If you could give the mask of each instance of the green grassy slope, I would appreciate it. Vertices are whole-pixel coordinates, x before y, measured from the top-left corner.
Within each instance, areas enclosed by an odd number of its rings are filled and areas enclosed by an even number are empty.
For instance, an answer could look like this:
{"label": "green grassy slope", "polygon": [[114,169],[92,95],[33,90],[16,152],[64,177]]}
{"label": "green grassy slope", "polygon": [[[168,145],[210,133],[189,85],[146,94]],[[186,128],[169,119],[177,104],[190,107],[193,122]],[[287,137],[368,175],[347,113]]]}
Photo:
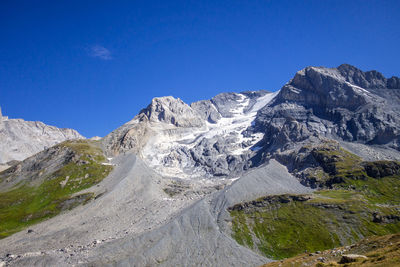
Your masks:
{"label": "green grassy slope", "polygon": [[[3,238],[21,230],[28,226],[59,214],[61,211],[70,209],[80,204],[83,204],[93,198],[93,193],[77,194],[81,190],[88,188],[104,179],[112,170],[112,166],[100,164],[106,160],[98,143],[86,140],[80,140],[78,141],[68,141],[61,144],[57,145],[59,149],[65,149],[70,150],[74,156],[72,160],[66,162],[58,169],[42,178],[40,184],[30,182],[30,177],[28,177],[6,192],[0,192],[0,238]],[[4,176],[4,172],[0,174],[0,179]]]}
{"label": "green grassy slope", "polygon": [[[237,242],[260,252],[269,258],[282,259],[306,252],[313,252],[353,243],[367,236],[388,234],[400,232],[400,175],[395,169],[400,165],[396,162],[363,162],[356,156],[342,149],[335,151],[324,148],[312,150],[316,158],[321,160],[322,169],[309,171],[316,175],[309,178],[329,186],[326,186],[312,194],[305,196],[270,196],[246,203],[238,204],[230,208],[232,220],[232,234]],[[376,166],[385,171],[371,172],[369,166]]]}
{"label": "green grassy slope", "polygon": [[[309,253],[300,255],[280,261],[273,262],[265,265],[262,267],[290,267],[313,266],[317,267],[340,266],[346,266],[381,267],[395,267],[400,266],[400,234],[389,234],[391,235],[369,237],[349,246],[336,248],[331,250],[326,250],[319,253]],[[348,254],[363,255],[360,257],[355,257],[353,262],[347,262],[342,260],[343,256]]]}

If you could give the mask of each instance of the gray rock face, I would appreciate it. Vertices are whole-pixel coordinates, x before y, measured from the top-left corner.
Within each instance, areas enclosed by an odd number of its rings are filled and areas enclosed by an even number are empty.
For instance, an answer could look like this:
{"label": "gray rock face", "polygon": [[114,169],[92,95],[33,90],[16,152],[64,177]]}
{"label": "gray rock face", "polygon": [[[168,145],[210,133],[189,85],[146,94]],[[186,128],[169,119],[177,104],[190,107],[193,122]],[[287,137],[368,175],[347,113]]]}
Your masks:
{"label": "gray rock face", "polygon": [[224,117],[231,117],[232,115],[231,109],[235,107],[240,98],[241,97],[236,94],[226,93],[221,93],[211,99],[211,101],[214,105],[220,114]]}
{"label": "gray rock face", "polygon": [[144,146],[147,142],[150,137],[154,135],[154,133],[148,126],[148,122],[140,122],[135,119],[123,125],[106,136],[102,140],[106,153],[110,156],[119,155],[117,154],[128,152],[126,151],[131,151],[137,154],[142,150]]}
{"label": "gray rock face", "polygon": [[308,67],[298,72],[293,79],[282,88],[276,98],[269,104],[259,111],[256,121],[256,130],[264,132],[265,148],[270,151],[289,147],[295,143],[313,137],[325,137],[333,139],[359,143],[384,145],[400,150],[400,104],[399,97],[400,89],[396,89],[398,78],[394,77],[388,80],[377,71],[363,72],[349,65],[342,65],[332,69],[321,67]]}
{"label": "gray rock face", "polygon": [[202,119],[207,121],[210,123],[216,123],[221,117],[221,115],[216,108],[213,103],[209,100],[203,100],[201,101],[195,102],[191,104],[191,108],[197,112],[202,118]]}
{"label": "gray rock face", "polygon": [[341,75],[349,82],[360,87],[368,89],[380,89],[384,88],[393,89],[400,89],[400,79],[394,76],[388,79],[386,78],[380,73],[374,70],[372,71],[363,72],[355,67],[347,64],[342,64],[337,68]]}
{"label": "gray rock face", "polygon": [[103,143],[109,155],[115,155],[129,151],[136,153],[140,153],[151,137],[155,135],[158,130],[163,131],[158,127],[154,127],[158,129],[153,129],[152,125],[160,124],[165,126],[170,129],[178,127],[186,128],[199,127],[203,126],[205,122],[204,121],[200,114],[195,111],[181,100],[170,96],[166,97],[153,98],[151,104],[144,109],[133,119],[119,128],[112,132],[103,139]]}
{"label": "gray rock face", "polygon": [[248,161],[249,157],[249,153],[244,153],[240,155],[232,155],[229,150],[229,143],[233,143],[236,141],[234,136],[223,139],[222,137],[218,136],[213,138],[209,139],[204,138],[200,143],[190,150],[190,157],[192,158],[196,165],[203,166],[207,166],[209,171],[214,176],[226,176],[232,174],[240,173],[240,171],[248,169],[250,162]]}
{"label": "gray rock face", "polygon": [[139,114],[140,119],[143,120],[147,119],[151,122],[158,122],[169,123],[178,127],[201,127],[204,123],[198,114],[180,99],[176,99],[170,96],[166,97],[154,98],[151,103],[147,108],[142,110]]}
{"label": "gray rock face", "polygon": [[14,160],[22,160],[58,143],[68,140],[77,139],[84,139],[84,137],[74,130],[65,128],[59,128],[47,125],[41,122],[25,121],[21,119],[9,119],[6,117],[1,116],[0,121],[0,163],[5,163]]}

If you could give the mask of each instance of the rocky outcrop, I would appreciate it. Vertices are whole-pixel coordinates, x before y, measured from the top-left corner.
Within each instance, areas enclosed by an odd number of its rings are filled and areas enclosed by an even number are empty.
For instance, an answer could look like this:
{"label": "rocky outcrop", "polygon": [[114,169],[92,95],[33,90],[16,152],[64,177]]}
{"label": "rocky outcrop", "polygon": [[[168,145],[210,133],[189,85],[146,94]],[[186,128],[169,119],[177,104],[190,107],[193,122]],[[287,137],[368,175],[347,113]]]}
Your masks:
{"label": "rocky outcrop", "polygon": [[364,167],[368,176],[370,176],[374,178],[381,178],[389,176],[398,175],[400,174],[400,164],[399,162],[391,161],[377,161],[373,162],[365,162]]}
{"label": "rocky outcrop", "polygon": [[338,263],[340,264],[344,264],[351,263],[359,261],[368,259],[369,258],[363,255],[351,254],[346,254],[348,255],[343,255],[341,259]]}
{"label": "rocky outcrop", "polygon": [[237,104],[237,102],[241,99],[239,95],[238,94],[226,93],[221,93],[211,99],[211,101],[218,111],[223,117],[232,117],[232,113],[231,110],[235,108]]}
{"label": "rocky outcrop", "polygon": [[375,70],[364,72],[355,67],[348,64],[342,64],[337,68],[340,73],[346,80],[346,81],[363,88],[370,89],[382,89],[386,88],[391,89],[400,89],[400,79],[394,76],[388,79],[383,76],[383,74]]}
{"label": "rocky outcrop", "polygon": [[6,117],[1,117],[0,122],[0,163],[5,163],[14,160],[22,160],[58,143],[68,140],[79,139],[84,139],[84,137],[74,130],[66,128],[59,128],[47,125],[41,122],[36,121],[25,121],[21,119],[9,119]]}
{"label": "rocky outcrop", "polygon": [[270,196],[265,196],[253,201],[235,204],[234,206],[228,208],[228,211],[243,211],[246,213],[256,212],[262,208],[270,206],[272,204],[286,204],[295,201],[302,202],[310,200],[312,198],[311,195],[272,195]]}
{"label": "rocky outcrop", "polygon": [[202,118],[202,119],[207,121],[210,123],[216,123],[221,117],[221,115],[216,108],[213,103],[209,100],[200,100],[202,101],[195,102],[191,104],[191,108],[197,112]]}
{"label": "rocky outcrop", "polygon": [[[288,148],[295,143],[313,137],[324,137],[332,139],[363,143],[385,145],[400,150],[400,123],[399,96],[400,90],[393,87],[397,87],[399,78],[395,77],[388,79],[378,72],[374,71],[364,72],[350,65],[342,65],[337,68],[308,67],[296,73],[293,79],[283,86],[276,98],[257,113],[255,130],[264,133],[265,148],[269,151]],[[288,128],[293,129],[288,132]]]}
{"label": "rocky outcrop", "polygon": [[134,119],[115,130],[103,138],[102,141],[103,145],[108,156],[113,156],[130,151],[138,155],[150,137],[154,135],[153,131],[149,128],[146,122],[140,122]]}
{"label": "rocky outcrop", "polygon": [[171,96],[166,97],[154,98],[149,106],[141,111],[138,116],[141,121],[146,120],[153,122],[159,122],[166,123],[174,125],[178,127],[201,127],[204,123],[200,116],[191,108],[180,99],[176,99]]}
{"label": "rocky outcrop", "polygon": [[[200,114],[199,114],[181,100],[170,96],[166,97],[162,97],[154,98],[151,103],[130,121],[112,132],[102,140],[108,155],[117,155],[129,151],[140,154],[144,147],[151,138],[159,132],[163,132],[163,126],[167,129],[201,127],[205,123]],[[157,126],[157,124],[161,124],[161,128]]]}

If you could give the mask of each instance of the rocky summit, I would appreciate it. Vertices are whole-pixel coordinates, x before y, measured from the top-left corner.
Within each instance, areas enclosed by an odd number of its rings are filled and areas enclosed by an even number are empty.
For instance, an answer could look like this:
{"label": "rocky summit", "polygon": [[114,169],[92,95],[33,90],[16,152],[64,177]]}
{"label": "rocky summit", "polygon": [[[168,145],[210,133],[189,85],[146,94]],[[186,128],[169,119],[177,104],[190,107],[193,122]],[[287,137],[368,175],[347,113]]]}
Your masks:
{"label": "rocky summit", "polygon": [[290,82],[283,86],[279,93],[272,103],[264,107],[260,112],[256,122],[257,129],[265,132],[265,142],[267,150],[275,150],[287,146],[291,146],[296,142],[302,141],[312,136],[319,138],[325,138],[371,145],[382,145],[399,150],[400,135],[399,130],[400,125],[399,120],[400,109],[399,102],[400,93],[397,76],[387,79],[381,74],[375,71],[363,72],[350,65],[342,65],[337,68],[308,67],[298,72]]}
{"label": "rocky summit", "polygon": [[[363,71],[345,63],[336,68],[308,67],[299,71],[279,90],[244,91],[239,93],[222,93],[210,99],[187,104],[180,99],[170,96],[155,98],[131,120],[103,138],[84,139],[72,129],[60,129],[37,122],[28,122],[1,117],[0,126],[1,162],[20,159],[0,175],[0,266],[257,266],[307,253],[311,258],[303,257],[304,261],[325,264],[331,258],[340,266],[343,253],[368,251],[345,248],[374,236],[390,236],[400,231],[400,79],[396,77],[387,78],[377,71]],[[377,262],[376,256],[358,255],[354,261]],[[317,257],[321,251],[328,251],[329,256]]]}

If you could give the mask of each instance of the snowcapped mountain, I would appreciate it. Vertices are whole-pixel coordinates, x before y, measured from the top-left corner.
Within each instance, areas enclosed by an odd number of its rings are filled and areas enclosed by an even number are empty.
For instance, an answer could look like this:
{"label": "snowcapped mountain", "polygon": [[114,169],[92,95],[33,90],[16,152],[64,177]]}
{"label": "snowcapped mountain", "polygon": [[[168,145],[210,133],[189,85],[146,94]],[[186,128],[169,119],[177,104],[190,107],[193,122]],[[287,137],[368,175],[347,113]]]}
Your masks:
{"label": "snowcapped mountain", "polygon": [[[0,185],[4,188],[26,181],[27,186],[50,181],[54,191],[71,188],[56,207],[47,200],[48,194],[36,196],[36,200],[42,197],[53,206],[34,214],[31,210],[16,222],[28,223],[31,218],[42,218],[59,207],[63,213],[39,224],[29,226],[31,231],[23,231],[10,235],[10,231],[20,230],[0,228],[0,233],[9,236],[0,241],[0,262],[13,266],[71,266],[109,266],[257,266],[290,253],[303,253],[306,247],[314,251],[346,245],[378,232],[391,233],[399,228],[400,126],[400,78],[387,78],[375,71],[364,72],[347,64],[335,68],[309,67],[297,72],[291,80],[276,92],[258,91],[219,94],[211,99],[199,101],[189,105],[174,97],[157,97],[134,118],[99,141],[84,140],[62,144],[46,150],[17,164],[0,174]],[[31,123],[16,120],[12,127],[9,120],[3,120],[1,134],[7,129],[22,129],[28,124],[30,131],[19,130],[27,136],[24,140],[36,140],[38,129],[49,129],[42,125],[31,127]],[[41,130],[50,136],[81,137],[76,133],[50,128],[55,132]],[[78,203],[76,208],[66,212],[65,203]],[[99,175],[105,179],[95,179],[98,169]],[[315,239],[324,241],[311,243]]]}
{"label": "snowcapped mountain", "polygon": [[274,93],[264,91],[220,94],[210,100],[204,100],[187,105],[180,100],[172,97],[155,98],[149,106],[138,114],[135,118],[107,136],[104,142],[110,154],[114,155],[128,151],[133,151],[141,156],[149,166],[166,176],[191,178],[198,177],[235,176],[256,165],[261,164],[277,151],[287,150],[307,141],[317,141],[326,138],[346,142],[381,145],[398,150],[400,139],[400,90],[395,88],[398,84],[398,78],[394,77],[387,79],[377,72],[363,72],[349,65],[342,65],[337,68],[309,67],[298,72],[293,79],[280,90]]}
{"label": "snowcapped mountain", "polygon": [[[257,150],[257,144],[263,137],[263,133],[247,133],[248,128],[252,126],[258,111],[272,100],[277,94],[264,91],[259,92],[225,93],[219,95],[210,100],[195,102],[189,106],[178,99],[171,97],[155,98],[149,106],[143,110],[132,120],[105,138],[105,142],[109,147],[111,152],[115,154],[132,149],[138,152],[148,165],[164,176],[190,178],[220,176],[238,173],[249,167],[248,161]],[[145,136],[137,137],[138,133],[146,133]]]}

